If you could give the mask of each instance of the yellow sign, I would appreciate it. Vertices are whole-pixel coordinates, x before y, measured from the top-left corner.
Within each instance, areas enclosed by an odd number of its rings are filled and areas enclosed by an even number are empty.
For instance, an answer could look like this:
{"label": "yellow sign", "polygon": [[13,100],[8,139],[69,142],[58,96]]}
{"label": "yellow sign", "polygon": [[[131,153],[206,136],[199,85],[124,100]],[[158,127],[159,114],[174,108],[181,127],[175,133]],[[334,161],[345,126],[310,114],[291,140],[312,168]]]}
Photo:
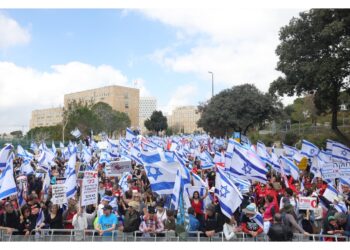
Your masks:
{"label": "yellow sign", "polygon": [[303,157],[298,166],[300,170],[306,170],[308,163],[308,161],[306,157]]}

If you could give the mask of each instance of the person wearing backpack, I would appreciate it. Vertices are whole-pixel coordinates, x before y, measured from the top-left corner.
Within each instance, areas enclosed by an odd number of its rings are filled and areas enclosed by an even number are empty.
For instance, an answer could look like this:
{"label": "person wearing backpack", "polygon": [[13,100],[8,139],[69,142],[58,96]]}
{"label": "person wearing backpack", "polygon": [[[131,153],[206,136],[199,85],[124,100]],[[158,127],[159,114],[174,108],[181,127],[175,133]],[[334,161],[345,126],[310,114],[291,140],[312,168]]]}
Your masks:
{"label": "person wearing backpack", "polygon": [[292,241],[293,237],[293,232],[289,226],[283,224],[282,221],[282,216],[280,213],[276,213],[274,216],[274,220],[272,225],[271,225],[267,234],[271,242],[272,241]]}
{"label": "person wearing backpack", "polygon": [[296,220],[296,215],[294,211],[294,207],[290,204],[288,204],[284,206],[284,208],[280,210],[280,211],[282,218],[282,224],[284,224],[286,226],[290,227],[294,234],[295,233],[300,233],[305,235],[309,235],[309,233],[305,231],[302,227],[300,227]]}
{"label": "person wearing backpack", "polygon": [[14,209],[12,204],[10,202],[6,202],[4,206],[5,207],[5,211],[0,217],[0,229],[5,229],[10,235],[10,233],[16,234],[19,232],[14,233],[14,231],[19,231],[20,227],[20,215],[18,211]]}

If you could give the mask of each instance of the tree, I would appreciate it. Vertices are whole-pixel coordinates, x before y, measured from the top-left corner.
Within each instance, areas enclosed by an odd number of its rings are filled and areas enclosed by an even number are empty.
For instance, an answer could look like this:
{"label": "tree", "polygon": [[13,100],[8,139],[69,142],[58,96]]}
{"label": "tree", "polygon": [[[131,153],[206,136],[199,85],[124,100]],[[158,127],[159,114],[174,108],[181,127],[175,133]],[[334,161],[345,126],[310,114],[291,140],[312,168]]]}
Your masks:
{"label": "tree", "polygon": [[245,84],[241,85],[232,87],[234,88],[224,90],[210,99],[209,103],[203,103],[198,106],[198,109],[201,114],[201,116],[197,123],[199,127],[202,127],[206,132],[210,132],[212,135],[223,136],[234,131],[247,133],[248,129],[256,125],[262,128],[267,120],[272,120],[280,112],[282,105],[277,99],[277,98],[267,93],[265,94],[260,91],[252,84]]}
{"label": "tree", "polygon": [[282,95],[286,94],[290,96],[310,93],[314,95],[314,102],[318,110],[323,113],[331,111],[332,115],[332,128],[336,134],[349,144],[349,140],[338,130],[337,117],[340,102],[339,98],[342,90],[350,93],[349,85],[350,65],[350,9],[314,9],[300,13],[299,18],[292,18],[289,24],[281,28],[279,35],[280,43],[276,49],[276,53],[279,57],[279,61],[276,69],[285,74],[270,84],[270,93]]}
{"label": "tree", "polygon": [[23,137],[23,135],[22,131],[18,130],[16,131],[12,131],[10,134],[15,138],[19,138]]}
{"label": "tree", "polygon": [[32,129],[27,132],[26,136],[26,140],[45,141],[53,140],[56,141],[60,140],[62,136],[62,126],[60,123],[59,125],[43,127],[37,127]]}
{"label": "tree", "polygon": [[167,118],[163,115],[162,111],[154,111],[151,116],[151,117],[145,120],[144,124],[146,128],[150,131],[155,131],[157,134],[161,131],[166,130],[168,126],[167,122]]}

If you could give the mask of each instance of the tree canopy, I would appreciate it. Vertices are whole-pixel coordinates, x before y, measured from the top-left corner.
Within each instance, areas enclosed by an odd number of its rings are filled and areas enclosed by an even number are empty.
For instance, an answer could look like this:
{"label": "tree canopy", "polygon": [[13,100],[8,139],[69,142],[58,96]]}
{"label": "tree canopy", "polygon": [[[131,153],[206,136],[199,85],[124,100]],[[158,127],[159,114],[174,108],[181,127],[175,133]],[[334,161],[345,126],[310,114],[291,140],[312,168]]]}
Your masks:
{"label": "tree canopy", "polygon": [[332,129],[340,136],[344,139],[346,139],[339,130],[337,124],[337,113],[339,109],[341,91],[345,91],[350,94],[349,84],[350,66],[350,9],[314,9],[300,13],[299,18],[292,18],[288,25],[281,28],[279,35],[280,43],[276,50],[279,60],[276,69],[285,74],[270,84],[270,93],[277,93],[281,96],[285,94],[290,96],[306,94],[310,93],[314,95],[314,102],[319,112],[332,112]]}
{"label": "tree canopy", "polygon": [[223,91],[211,98],[210,102],[199,105],[198,109],[201,114],[201,116],[197,123],[199,127],[202,127],[205,131],[218,136],[223,136],[227,133],[235,131],[243,132],[243,134],[246,134],[249,128],[256,125],[262,128],[266,120],[271,120],[280,112],[282,105],[277,99],[277,98],[267,93],[263,93],[256,88],[253,84],[242,84],[244,85],[235,86],[230,89],[223,90]]}
{"label": "tree canopy", "polygon": [[163,114],[162,111],[154,111],[151,116],[151,117],[145,120],[144,124],[146,128],[150,131],[154,131],[158,134],[159,132],[167,129],[168,128],[167,119]]}

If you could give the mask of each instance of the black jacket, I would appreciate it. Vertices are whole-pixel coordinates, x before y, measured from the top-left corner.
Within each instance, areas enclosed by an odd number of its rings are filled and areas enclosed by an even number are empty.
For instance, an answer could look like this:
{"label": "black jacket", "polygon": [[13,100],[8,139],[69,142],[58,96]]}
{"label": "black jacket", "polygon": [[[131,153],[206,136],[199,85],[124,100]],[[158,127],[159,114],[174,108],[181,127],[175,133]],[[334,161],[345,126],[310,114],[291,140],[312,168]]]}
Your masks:
{"label": "black jacket", "polygon": [[267,234],[271,242],[272,241],[292,241],[293,237],[293,233],[291,229],[291,228],[281,224],[282,223],[274,223],[276,224],[272,224]]}
{"label": "black jacket", "polygon": [[124,221],[124,228],[123,232],[132,232],[137,231],[139,230],[140,222],[141,224],[140,214],[136,211],[131,215],[129,211],[128,210],[125,214]]}

